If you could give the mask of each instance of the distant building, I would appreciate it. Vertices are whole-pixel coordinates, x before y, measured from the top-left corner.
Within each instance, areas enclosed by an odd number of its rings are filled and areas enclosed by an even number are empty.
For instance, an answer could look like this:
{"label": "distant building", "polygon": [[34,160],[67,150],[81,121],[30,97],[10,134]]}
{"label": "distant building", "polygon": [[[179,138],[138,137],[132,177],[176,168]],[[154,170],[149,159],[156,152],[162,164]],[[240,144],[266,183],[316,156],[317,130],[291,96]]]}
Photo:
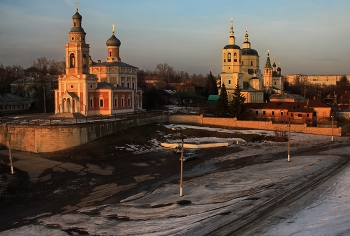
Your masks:
{"label": "distant building", "polygon": [[290,120],[293,123],[301,123],[314,124],[325,121],[329,121],[331,114],[331,107],[328,105],[317,100],[309,100],[306,102],[278,102],[260,103],[256,103],[246,104],[246,108],[250,111],[251,117],[252,119],[256,119],[271,120],[279,122],[286,122]]}
{"label": "distant building", "polygon": [[268,91],[269,91],[270,94],[282,94],[284,89],[284,79],[282,75],[281,74],[281,70],[280,65],[277,69],[275,61],[271,67],[271,63],[269,55],[269,50],[268,52],[267,59],[265,64],[264,73],[264,89]]}
{"label": "distant building", "polygon": [[0,94],[0,115],[6,115],[18,113],[22,113],[25,111],[29,110],[31,106],[31,101],[30,99],[21,97],[13,94],[7,93],[3,94]]}
{"label": "distant building", "polygon": [[283,78],[281,74],[281,67],[276,68],[276,65],[271,66],[270,59],[268,54],[264,70],[264,78],[259,67],[259,55],[257,51],[251,48],[251,44],[248,37],[248,32],[246,29],[245,39],[242,48],[235,44],[235,39],[232,22],[231,20],[230,34],[228,44],[222,50],[222,71],[220,74],[220,81],[218,94],[220,94],[222,85],[224,84],[226,88],[229,100],[231,101],[237,85],[238,84],[242,90],[241,92],[246,98],[245,103],[264,103],[264,90],[271,90],[271,93],[282,93],[283,89]]}
{"label": "distant building", "polygon": [[[337,85],[337,83],[345,76],[343,75],[312,75],[294,74],[288,74],[283,77],[285,77],[285,81],[289,83],[291,85],[304,84],[323,85],[329,86],[330,85]],[[350,80],[350,75],[345,75],[349,82]]]}
{"label": "distant building", "polygon": [[307,102],[308,99],[298,94],[289,94],[285,93],[283,94],[272,94],[269,99],[271,103],[272,102]]}

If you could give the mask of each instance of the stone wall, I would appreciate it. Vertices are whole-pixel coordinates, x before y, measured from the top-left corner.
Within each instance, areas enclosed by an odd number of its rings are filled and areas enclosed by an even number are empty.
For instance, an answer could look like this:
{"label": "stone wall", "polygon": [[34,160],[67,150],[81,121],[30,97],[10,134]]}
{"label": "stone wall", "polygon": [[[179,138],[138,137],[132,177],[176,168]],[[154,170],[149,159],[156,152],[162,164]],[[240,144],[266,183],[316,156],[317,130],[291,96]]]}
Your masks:
{"label": "stone wall", "polygon": [[[208,117],[204,117],[201,115],[197,116],[187,115],[173,115],[169,117],[169,123],[179,123],[201,125],[206,125],[223,127],[234,128],[243,128],[254,129],[278,131],[288,131],[288,124],[275,124],[270,121],[242,121],[235,118],[226,118]],[[328,135],[340,136],[349,131],[347,129],[339,127],[335,128],[327,127],[309,127],[305,124],[291,124],[290,131],[292,132],[307,133],[311,134]]]}
{"label": "stone wall", "polygon": [[18,125],[0,125],[0,144],[4,145],[8,147],[9,141],[11,139],[11,149],[32,152],[38,153],[45,152],[51,152],[61,150],[72,147],[77,146],[107,135],[136,126],[148,124],[156,122],[161,123],[168,121],[168,114],[160,114],[151,116],[139,117],[132,119],[120,120],[105,122],[97,122],[81,124],[59,125],[34,126]]}
{"label": "stone wall", "polygon": [[[11,139],[11,148],[17,150],[39,153],[44,152],[51,152],[65,149],[87,143],[96,139],[131,127],[149,124],[156,122],[161,123],[167,122],[172,123],[215,126],[233,128],[242,128],[278,131],[288,131],[288,126],[285,124],[274,124],[270,121],[241,121],[234,118],[224,118],[204,117],[201,115],[175,115],[159,114],[159,115],[140,117],[129,119],[104,122],[97,122],[81,124],[36,126],[18,125],[0,125],[0,144],[4,145],[8,147],[9,139]],[[290,131],[295,132],[325,135],[329,135],[340,136],[350,131],[350,126],[333,128],[329,127],[309,127],[304,124],[291,124]]]}

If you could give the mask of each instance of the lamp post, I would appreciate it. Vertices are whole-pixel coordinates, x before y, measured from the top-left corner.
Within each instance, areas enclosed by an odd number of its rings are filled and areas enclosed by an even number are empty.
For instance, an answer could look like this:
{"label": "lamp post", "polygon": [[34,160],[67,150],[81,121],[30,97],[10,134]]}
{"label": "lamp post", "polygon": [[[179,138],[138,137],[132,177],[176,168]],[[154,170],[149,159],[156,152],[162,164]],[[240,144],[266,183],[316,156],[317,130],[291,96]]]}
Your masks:
{"label": "lamp post", "polygon": [[12,162],[11,147],[11,136],[12,132],[11,131],[7,132],[9,133],[9,140],[8,138],[9,143],[8,148],[9,146],[9,156],[10,162],[11,174],[14,174],[13,166]]}
{"label": "lamp post", "polygon": [[[183,158],[184,146],[183,135],[181,130],[180,134],[181,132],[181,141],[182,139],[181,145],[181,149],[180,166],[180,187],[179,192],[180,190],[179,196],[182,197],[183,195]],[[171,129],[173,130],[177,130],[179,129],[173,128]]]}
{"label": "lamp post", "polygon": [[290,119],[289,118],[288,131],[288,160],[287,158],[288,162],[290,162],[290,127],[291,127],[290,123]]}
{"label": "lamp post", "polygon": [[331,122],[332,127],[331,132],[331,142],[335,141],[334,140],[333,130],[334,116],[334,115],[331,116],[332,120],[332,124]]}

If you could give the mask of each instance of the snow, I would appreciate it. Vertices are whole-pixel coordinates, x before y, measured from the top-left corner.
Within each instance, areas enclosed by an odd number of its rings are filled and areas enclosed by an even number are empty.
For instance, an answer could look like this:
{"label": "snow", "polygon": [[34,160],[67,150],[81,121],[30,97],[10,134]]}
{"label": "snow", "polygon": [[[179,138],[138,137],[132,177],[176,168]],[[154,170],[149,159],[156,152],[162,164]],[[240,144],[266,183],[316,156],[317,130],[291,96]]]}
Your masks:
{"label": "snow", "polygon": [[[206,162],[190,170],[185,169],[184,196],[179,198],[179,185],[173,181],[164,183],[152,192],[144,191],[122,200],[117,204],[98,205],[89,207],[69,206],[79,208],[75,213],[50,215],[46,213],[37,223],[1,232],[0,235],[68,235],[67,230],[79,230],[94,235],[201,235],[218,226],[237,218],[260,203],[280,187],[292,183],[301,176],[307,176],[334,163],[345,155],[349,158],[350,148],[346,147],[339,148],[331,147],[330,136],[291,133],[291,162],[287,162],[287,158],[279,160],[269,161],[270,154],[287,150],[287,143],[265,142],[245,142],[238,140],[243,150],[235,153],[219,157],[214,157]],[[288,215],[277,222],[264,224],[259,234],[266,235],[350,235],[350,166],[348,166],[337,175],[326,182],[327,186],[317,196],[311,195],[305,208]],[[266,162],[232,170],[216,171],[215,163],[225,160],[230,160],[262,154]],[[273,135],[273,131],[255,130],[228,130],[221,128],[214,128],[180,125],[168,125],[167,128],[189,128],[208,129],[220,132],[256,133],[267,135]],[[329,150],[308,155],[297,155],[292,152],[301,147],[310,147],[318,145],[326,145],[330,146]],[[113,189],[133,186],[118,186],[114,183],[97,187],[87,198],[97,194],[104,189]],[[218,139],[214,137],[206,137],[205,142],[228,142],[235,146],[235,139]],[[125,147],[114,148],[127,148],[137,153],[144,152],[145,148],[130,144]],[[349,142],[349,137],[335,137],[335,143],[342,143]],[[150,140],[150,145],[155,150],[162,148],[157,140]],[[89,165],[91,172],[102,174],[102,170],[95,166]],[[204,141],[197,138],[189,139],[185,138],[186,142],[196,143]],[[151,176],[140,176],[140,181]],[[108,167],[107,171],[112,171],[113,167]],[[185,178],[191,176],[195,178]]]}

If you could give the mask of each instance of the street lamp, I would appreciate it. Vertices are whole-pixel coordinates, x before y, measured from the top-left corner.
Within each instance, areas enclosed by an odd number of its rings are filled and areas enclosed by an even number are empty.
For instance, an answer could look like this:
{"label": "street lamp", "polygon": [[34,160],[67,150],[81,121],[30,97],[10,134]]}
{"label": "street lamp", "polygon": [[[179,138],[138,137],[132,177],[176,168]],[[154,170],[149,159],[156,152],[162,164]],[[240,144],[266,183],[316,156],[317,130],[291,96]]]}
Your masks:
{"label": "street lamp", "polygon": [[12,162],[11,147],[11,136],[12,132],[11,131],[7,132],[9,133],[9,140],[8,138],[9,144],[8,146],[9,150],[9,156],[10,162],[11,174],[14,174],[13,166]]}
{"label": "street lamp", "polygon": [[[181,132],[181,141],[182,139],[181,145],[181,149],[180,166],[180,192],[179,194],[181,198],[183,195],[183,157],[184,147],[183,143],[184,145],[182,130]],[[179,129],[173,128],[171,129],[173,130],[177,130]]]}
{"label": "street lamp", "polygon": [[288,162],[290,162],[290,127],[291,127],[290,123],[290,119],[289,118],[288,131],[288,160],[287,158]]}
{"label": "street lamp", "polygon": [[331,119],[332,117],[332,122],[331,126],[332,124],[332,128],[331,131],[332,129],[331,134],[331,142],[335,141],[334,140],[333,129],[334,117],[332,114]]}

